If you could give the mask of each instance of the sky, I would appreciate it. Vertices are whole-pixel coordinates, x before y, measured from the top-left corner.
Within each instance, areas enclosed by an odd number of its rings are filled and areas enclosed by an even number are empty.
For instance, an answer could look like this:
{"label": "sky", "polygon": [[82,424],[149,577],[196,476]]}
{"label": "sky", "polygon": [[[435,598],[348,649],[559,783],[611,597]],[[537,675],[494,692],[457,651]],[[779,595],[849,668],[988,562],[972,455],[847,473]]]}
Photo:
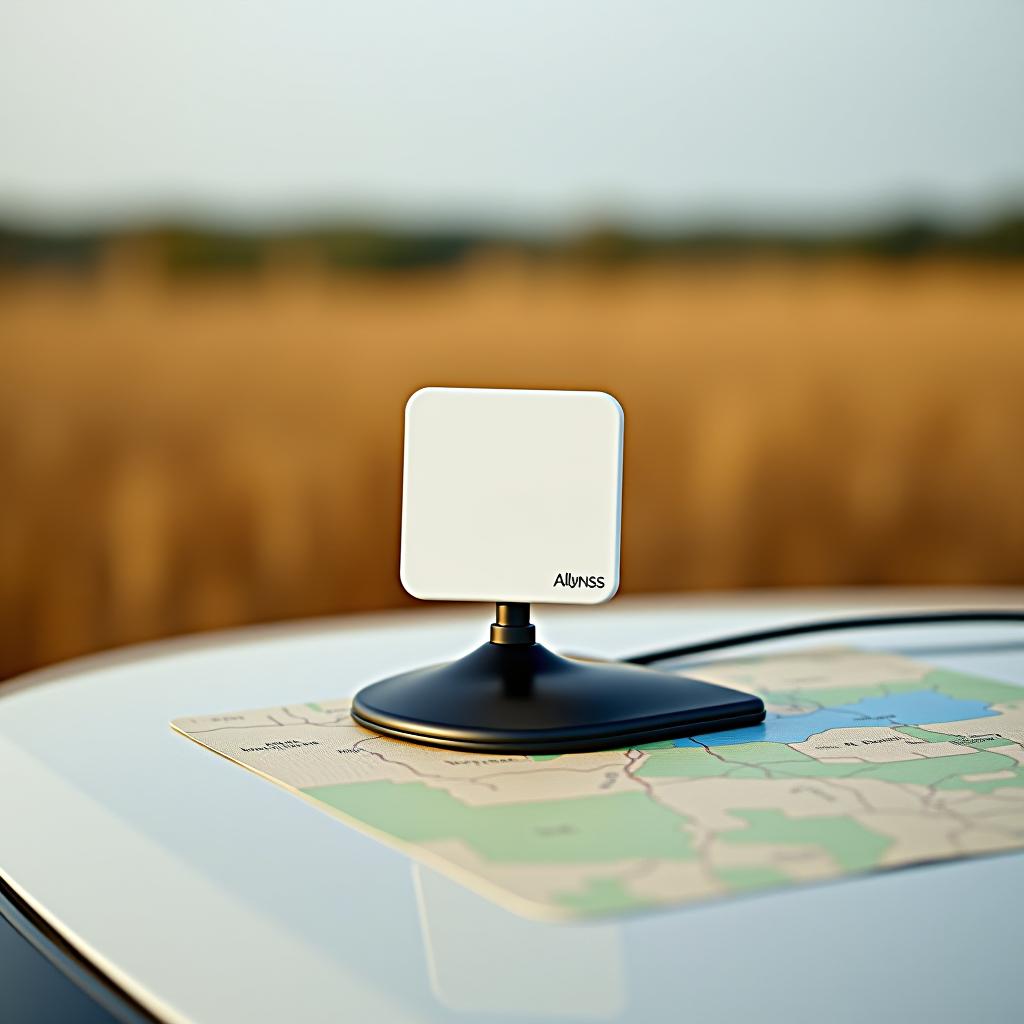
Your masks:
{"label": "sky", "polygon": [[728,219],[742,223],[831,224],[918,210],[957,220],[977,219],[1024,200],[1024,3],[1014,0],[710,0],[702,3],[588,0],[430,0],[228,2],[224,0],[5,0],[0,18],[0,220],[64,225],[184,214],[257,224],[349,217],[408,223],[560,228],[601,219],[658,228]]}

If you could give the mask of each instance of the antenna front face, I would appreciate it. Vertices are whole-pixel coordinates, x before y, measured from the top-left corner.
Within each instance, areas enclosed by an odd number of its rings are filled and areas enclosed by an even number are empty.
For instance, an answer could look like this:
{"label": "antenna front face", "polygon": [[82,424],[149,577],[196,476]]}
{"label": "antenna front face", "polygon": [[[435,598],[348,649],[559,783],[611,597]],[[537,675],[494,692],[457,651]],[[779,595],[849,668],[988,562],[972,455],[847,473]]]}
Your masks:
{"label": "antenna front face", "polygon": [[595,604],[608,600],[618,588],[621,499],[623,412],[616,399],[602,392],[425,388],[412,395],[406,407],[401,567],[402,586],[415,597],[430,600]]}

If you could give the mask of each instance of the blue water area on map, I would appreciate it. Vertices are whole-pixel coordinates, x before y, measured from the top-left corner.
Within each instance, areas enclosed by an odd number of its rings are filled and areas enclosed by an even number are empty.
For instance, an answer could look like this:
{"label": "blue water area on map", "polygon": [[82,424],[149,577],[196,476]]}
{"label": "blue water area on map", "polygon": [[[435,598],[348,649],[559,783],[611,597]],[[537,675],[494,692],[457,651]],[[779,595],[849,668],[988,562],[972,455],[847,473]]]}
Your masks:
{"label": "blue water area on map", "polygon": [[846,705],[818,709],[804,714],[782,715],[770,713],[762,725],[707,734],[675,741],[674,745],[682,747],[706,745],[719,746],[755,742],[800,743],[819,733],[835,728],[889,727],[899,725],[921,725],[965,720],[995,716],[988,704],[978,701],[957,699],[932,690],[923,690],[880,697],[871,697]]}

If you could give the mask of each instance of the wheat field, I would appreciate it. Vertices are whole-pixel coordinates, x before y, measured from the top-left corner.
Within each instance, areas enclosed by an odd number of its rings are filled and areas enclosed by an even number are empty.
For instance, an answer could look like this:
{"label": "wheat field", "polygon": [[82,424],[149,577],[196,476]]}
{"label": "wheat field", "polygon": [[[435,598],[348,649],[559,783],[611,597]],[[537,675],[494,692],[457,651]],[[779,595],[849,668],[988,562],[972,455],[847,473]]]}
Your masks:
{"label": "wheat field", "polygon": [[454,268],[403,274],[340,274],[282,265],[257,274],[172,280],[140,260],[110,258],[94,275],[9,274],[0,278],[0,677],[90,650],[193,630],[405,603],[397,578],[402,408],[407,395],[424,385],[590,388],[613,391],[627,412],[622,587],[627,591],[851,583],[1024,582],[1024,267],[1010,264],[798,262],[644,265],[602,271],[570,265],[535,265],[494,255]]}

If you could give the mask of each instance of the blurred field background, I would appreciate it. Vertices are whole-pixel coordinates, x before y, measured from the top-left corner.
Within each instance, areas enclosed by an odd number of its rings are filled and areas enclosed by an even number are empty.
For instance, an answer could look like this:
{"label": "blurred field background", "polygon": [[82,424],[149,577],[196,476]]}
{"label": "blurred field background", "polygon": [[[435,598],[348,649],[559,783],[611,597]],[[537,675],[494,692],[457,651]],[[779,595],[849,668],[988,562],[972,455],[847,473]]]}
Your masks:
{"label": "blurred field background", "polygon": [[111,645],[199,629],[402,604],[397,574],[403,404],[410,392],[429,384],[607,389],[619,396],[627,415],[622,591],[861,583],[1020,583],[1024,572],[1024,260],[756,257],[676,262],[535,257],[484,247],[453,264],[387,271],[305,263],[290,249],[263,266],[168,269],[166,242],[137,238],[106,243],[89,269],[24,268],[0,276],[0,444],[6,495],[0,509],[2,673]]}
{"label": "blurred field background", "polygon": [[[641,22],[614,5],[519,8],[484,26],[465,4],[360,17],[339,29],[329,5],[304,4],[301,18],[263,12],[236,46],[243,7],[186,3],[162,14],[21,4],[0,51],[0,572],[0,678],[79,653],[197,630],[411,604],[398,583],[402,412],[407,395],[425,385],[604,389],[626,409],[623,593],[818,584],[1024,584],[1024,229],[1019,36],[966,8],[821,5],[789,0],[776,6],[731,5],[753,23],[739,33],[716,5],[679,5]],[[985,1],[984,15],[1020,22],[1019,12]]]}

